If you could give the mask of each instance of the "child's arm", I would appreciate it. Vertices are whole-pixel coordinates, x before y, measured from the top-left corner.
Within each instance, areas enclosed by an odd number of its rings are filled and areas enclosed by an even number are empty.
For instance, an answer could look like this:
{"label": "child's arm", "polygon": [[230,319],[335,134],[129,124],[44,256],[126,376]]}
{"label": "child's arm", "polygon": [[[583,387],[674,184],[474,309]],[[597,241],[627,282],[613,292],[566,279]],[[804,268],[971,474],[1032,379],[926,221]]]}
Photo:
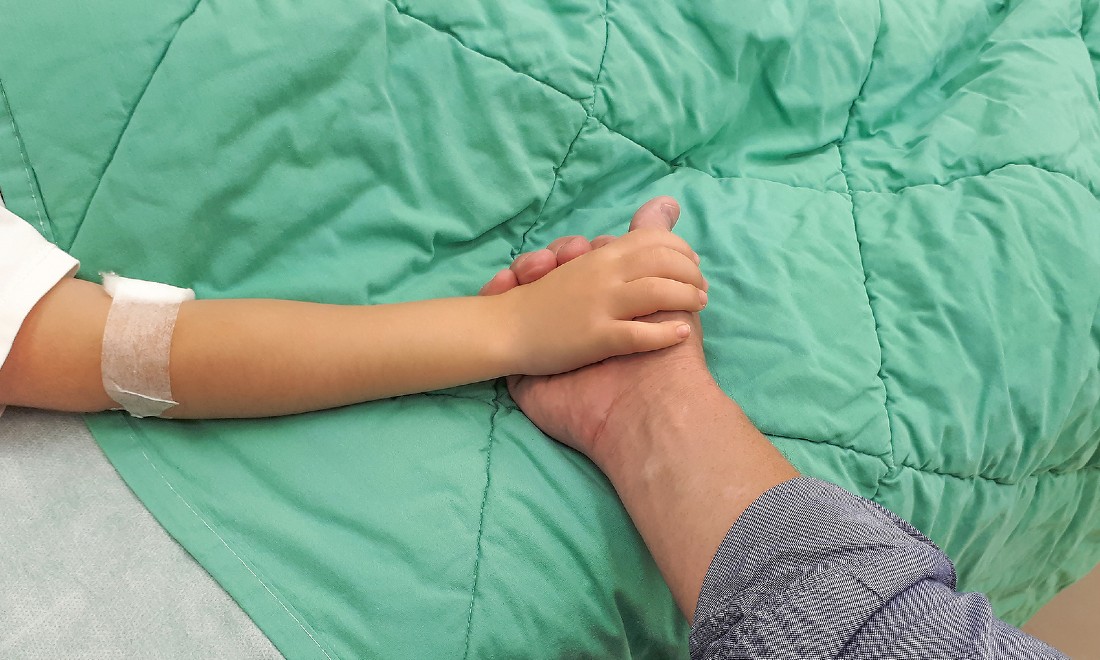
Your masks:
{"label": "child's arm", "polygon": [[[271,300],[198,300],[181,305],[172,344],[170,365],[173,396],[179,404],[167,416],[186,418],[248,417],[287,414],[481,381],[512,373],[545,374],[567,371],[611,356],[662,348],[684,340],[682,323],[652,324],[632,320],[659,310],[699,311],[705,304],[705,284],[692,249],[667,231],[635,232],[605,248],[564,265],[538,281],[497,296],[444,299],[379,306],[342,306]],[[26,320],[0,373],[0,403],[72,411],[96,411],[116,407],[103,390],[100,362],[103,332],[111,300],[99,285],[66,279],[42,299]]]}

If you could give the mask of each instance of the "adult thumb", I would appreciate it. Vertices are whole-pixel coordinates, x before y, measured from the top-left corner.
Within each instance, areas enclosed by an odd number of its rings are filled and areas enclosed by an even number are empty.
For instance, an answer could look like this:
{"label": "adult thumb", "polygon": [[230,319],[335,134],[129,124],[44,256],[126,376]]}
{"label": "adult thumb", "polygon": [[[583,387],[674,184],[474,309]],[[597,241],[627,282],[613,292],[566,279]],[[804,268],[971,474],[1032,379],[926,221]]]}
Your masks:
{"label": "adult thumb", "polygon": [[680,208],[678,202],[670,196],[660,196],[650,200],[642,205],[634,215],[629,226],[630,231],[645,228],[655,228],[671,231],[680,216]]}

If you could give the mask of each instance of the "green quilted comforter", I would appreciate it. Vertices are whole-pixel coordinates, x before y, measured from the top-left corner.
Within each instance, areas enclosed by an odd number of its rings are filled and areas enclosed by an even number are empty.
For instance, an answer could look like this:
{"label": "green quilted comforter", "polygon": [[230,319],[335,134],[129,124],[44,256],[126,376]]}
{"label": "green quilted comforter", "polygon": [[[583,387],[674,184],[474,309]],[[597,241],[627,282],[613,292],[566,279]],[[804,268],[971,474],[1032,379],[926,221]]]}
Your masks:
{"label": "green quilted comforter", "polygon": [[[800,469],[879,501],[930,534],[957,562],[963,588],[988,591],[998,613],[1016,624],[1100,559],[1100,0],[651,0],[313,0],[39,3],[0,0],[0,184],[12,209],[83,261],[83,277],[105,270],[193,287],[201,297],[274,297],[362,304],[470,294],[514,255],[568,233],[619,233],[638,204],[659,193],[678,197],[684,210],[678,231],[699,249],[712,289],[704,320],[710,365],[723,386]],[[87,418],[102,447],[147,506],[291,657],[668,657],[686,653],[686,626],[610,486],[586,460],[541,436],[497,382],[277,420],[183,423],[106,414]]]}

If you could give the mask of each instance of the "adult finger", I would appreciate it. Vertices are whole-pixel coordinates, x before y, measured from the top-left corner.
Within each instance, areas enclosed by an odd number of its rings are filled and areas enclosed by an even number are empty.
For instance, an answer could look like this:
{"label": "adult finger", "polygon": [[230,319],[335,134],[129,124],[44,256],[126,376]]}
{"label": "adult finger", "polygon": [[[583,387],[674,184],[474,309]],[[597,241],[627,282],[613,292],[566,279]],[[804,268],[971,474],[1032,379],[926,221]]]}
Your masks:
{"label": "adult finger", "polygon": [[697,264],[701,262],[698,255],[685,240],[667,230],[651,227],[641,227],[633,230],[608,246],[608,248],[617,252],[619,256],[625,256],[633,252],[654,247],[667,247],[685,255]]}
{"label": "adult finger", "polygon": [[585,237],[577,236],[561,244],[555,252],[556,255],[557,265],[562,265],[593,250],[591,243]]}
{"label": "adult finger", "polygon": [[645,228],[653,228],[671,231],[680,216],[680,208],[678,202],[670,196],[660,196],[650,200],[641,206],[634,215],[629,226],[629,231]]}
{"label": "adult finger", "polygon": [[506,382],[511,398],[519,405],[522,399],[526,398],[526,394],[529,389],[529,383],[524,382],[527,377],[523,375],[511,375],[506,377]]}
{"label": "adult finger", "polygon": [[610,235],[600,235],[591,241],[591,246],[593,250],[599,249],[609,244],[614,241],[617,237]]}
{"label": "adult finger", "polygon": [[485,284],[479,292],[481,296],[498,295],[516,287],[519,283],[514,272],[509,269],[504,269],[496,274],[490,281]]}
{"label": "adult finger", "polygon": [[577,235],[570,235],[566,236],[563,236],[556,239],[549,244],[546,249],[547,249],[556,254],[565,245],[576,240],[586,240],[583,236]]}
{"label": "adult finger", "polygon": [[[539,395],[549,380],[548,376],[511,375],[506,378],[507,387],[510,395],[517,405],[530,417],[534,417],[533,421],[538,425],[537,419],[542,422],[542,417],[535,409],[539,407]],[[540,427],[543,431],[549,430]]]}
{"label": "adult finger", "polygon": [[561,388],[552,386],[554,376],[536,376],[514,375],[507,378],[509,394],[520,408],[537,427],[549,436],[569,446],[580,449],[570,431],[571,411],[575,403],[564,397]]}
{"label": "adult finger", "polygon": [[514,261],[510,268],[517,278],[517,283],[522,285],[531,283],[543,277],[558,265],[555,255],[547,249],[519,255]]}

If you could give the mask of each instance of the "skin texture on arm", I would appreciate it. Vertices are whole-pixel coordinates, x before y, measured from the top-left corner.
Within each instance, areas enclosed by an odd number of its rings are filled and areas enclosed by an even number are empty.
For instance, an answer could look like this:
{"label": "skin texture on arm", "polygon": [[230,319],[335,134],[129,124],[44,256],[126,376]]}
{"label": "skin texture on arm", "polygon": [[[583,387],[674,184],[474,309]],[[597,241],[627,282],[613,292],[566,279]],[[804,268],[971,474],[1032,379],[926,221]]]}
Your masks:
{"label": "skin texture on arm", "polygon": [[[199,300],[181,304],[171,347],[170,369],[174,399],[181,403],[166,416],[186,418],[250,417],[288,414],[475,382],[515,373],[547,374],[570,370],[615,355],[659,349],[682,341],[690,330],[682,320],[656,325],[633,320],[659,310],[699,310],[706,304],[705,283],[697,267],[697,256],[685,242],[666,231],[649,231],[559,268],[536,283],[498,296],[458,298],[362,307],[270,300]],[[111,301],[99,285],[67,279],[50,291],[28,316],[0,373],[0,403],[73,411],[96,411],[116,407],[103,391],[100,370],[102,335]]]}
{"label": "skin texture on arm", "polygon": [[[658,323],[680,318],[694,326],[688,341],[657,352],[611,358],[575,371],[553,376],[518,376],[509,378],[509,389],[516,403],[543,432],[589,457],[609,478],[654,557],[680,609],[691,620],[706,572],[724,536],[741,513],[765,491],[799,474],[715,382],[706,365],[698,314],[660,313],[649,318]],[[606,236],[589,243],[581,237],[567,237],[513,265],[511,276],[498,273],[482,292],[492,295],[546,275],[559,263],[613,244]],[[670,229],[679,213],[673,199],[659,198],[650,204],[671,206],[676,212],[669,215],[640,210],[631,224],[632,231],[649,228]]]}

